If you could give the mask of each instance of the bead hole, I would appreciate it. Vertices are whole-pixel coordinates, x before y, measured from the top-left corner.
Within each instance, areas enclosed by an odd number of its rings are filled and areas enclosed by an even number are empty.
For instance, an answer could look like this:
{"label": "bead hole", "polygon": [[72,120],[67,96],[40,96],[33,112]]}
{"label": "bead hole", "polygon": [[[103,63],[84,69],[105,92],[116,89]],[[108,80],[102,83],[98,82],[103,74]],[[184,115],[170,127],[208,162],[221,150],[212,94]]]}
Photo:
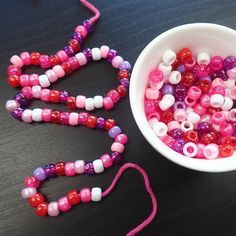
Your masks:
{"label": "bead hole", "polygon": [[189,146],[187,149],[188,153],[193,153],[194,149],[192,146]]}

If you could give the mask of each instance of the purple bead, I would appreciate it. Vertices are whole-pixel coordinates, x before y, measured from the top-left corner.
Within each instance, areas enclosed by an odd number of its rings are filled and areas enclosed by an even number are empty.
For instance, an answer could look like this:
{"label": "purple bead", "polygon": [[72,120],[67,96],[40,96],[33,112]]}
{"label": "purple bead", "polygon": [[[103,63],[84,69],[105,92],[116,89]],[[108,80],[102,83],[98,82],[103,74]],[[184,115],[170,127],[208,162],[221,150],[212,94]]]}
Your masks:
{"label": "purple bead", "polygon": [[197,130],[200,134],[207,133],[209,133],[211,130],[211,125],[207,122],[200,122],[198,125]]}
{"label": "purple bead", "polygon": [[104,118],[100,117],[98,117],[97,120],[96,128],[99,129],[104,129],[105,125],[105,121],[106,122]]}
{"label": "purple bead", "polygon": [[16,119],[21,120],[22,118],[22,114],[24,110],[21,108],[19,107],[17,108],[12,111],[11,110],[11,115]]}
{"label": "purple bead", "polygon": [[223,70],[219,70],[221,71],[215,71],[212,76],[213,79],[218,78],[220,78],[225,81],[228,80],[228,76],[226,72]]}
{"label": "purple bead", "polygon": [[184,85],[179,84],[175,86],[174,91],[174,95],[176,100],[179,101],[183,101],[185,99],[187,91],[186,93],[186,87],[182,86]]}
{"label": "purple bead", "polygon": [[28,98],[27,100],[24,95],[21,93],[17,93],[14,97],[14,101],[15,99],[18,103],[19,101],[20,106],[23,108],[24,108],[28,107],[30,102]]}
{"label": "purple bead", "polygon": [[71,46],[66,46],[65,45],[64,50],[68,56],[69,57],[71,57],[72,56],[74,52]]}
{"label": "purple bead", "polygon": [[234,56],[229,56],[225,58],[223,62],[223,66],[224,70],[228,70],[231,69],[236,66],[236,57]]}
{"label": "purple bead", "polygon": [[82,25],[83,25],[85,29],[89,32],[92,32],[93,30],[93,26],[88,22],[90,21],[86,20],[84,21],[83,21]]}
{"label": "purple bead", "polygon": [[69,117],[70,113],[68,112],[61,112],[60,116],[60,120],[61,124],[68,125],[69,123]]}
{"label": "purple bead", "polygon": [[69,93],[67,91],[63,90],[61,91],[60,92],[59,99],[60,103],[66,104],[64,103],[66,103],[69,96]]}
{"label": "purple bead", "polygon": [[112,61],[115,56],[117,56],[117,51],[112,49],[110,49],[107,56],[107,59],[110,63]]}
{"label": "purple bead", "polygon": [[130,71],[131,69],[131,64],[127,61],[123,61],[125,62],[121,63],[120,67],[119,65],[119,70],[122,70],[120,71],[125,70]]}
{"label": "purple bead", "polygon": [[49,164],[44,167],[44,171],[47,177],[50,178],[56,177],[55,167],[54,164],[51,163]]}
{"label": "purple bead", "polygon": [[33,176],[39,180],[42,181],[46,179],[46,174],[43,168],[41,167],[36,168],[33,172]]}
{"label": "purple bead", "polygon": [[130,81],[128,80],[130,79],[124,78],[120,80],[119,83],[121,85],[127,88],[129,88]]}
{"label": "purple bead", "polygon": [[93,175],[95,173],[94,168],[92,162],[87,162],[84,167],[85,169],[85,173],[88,175]]}
{"label": "purple bead", "polygon": [[185,103],[181,101],[178,101],[174,103],[173,107],[174,111],[178,109],[184,109],[185,111],[186,107],[186,104]]}
{"label": "purple bead", "polygon": [[212,80],[210,76],[205,76],[207,77],[199,78],[199,81],[205,80],[204,81],[206,80],[210,82],[212,82]]}
{"label": "purple bead", "polygon": [[182,74],[186,71],[185,68],[185,66],[184,65],[180,65],[177,69],[177,71],[178,71]]}
{"label": "purple bead", "polygon": [[82,51],[85,56],[87,60],[87,61],[91,61],[92,59],[92,54],[91,49],[87,48]]}
{"label": "purple bead", "polygon": [[183,135],[183,132],[181,131],[182,130],[177,128],[172,130],[168,133],[169,135],[170,136],[175,139],[181,139]]}
{"label": "purple bead", "polygon": [[174,89],[173,85],[167,84],[166,84],[162,87],[161,92],[163,95],[169,94],[173,94],[174,93]]}
{"label": "purple bead", "polygon": [[173,149],[177,152],[183,154],[183,147],[186,142],[182,139],[177,139],[173,145]]}
{"label": "purple bead", "polygon": [[113,163],[117,163],[117,164],[121,163],[123,158],[122,157],[119,152],[112,152],[111,157],[113,161]]}
{"label": "purple bead", "polygon": [[121,134],[121,130],[120,127],[116,126],[112,127],[108,132],[108,133],[111,138],[115,138],[117,135]]}
{"label": "purple bead", "polygon": [[82,41],[82,37],[80,33],[78,32],[74,32],[72,36],[73,39],[76,39],[80,44]]}

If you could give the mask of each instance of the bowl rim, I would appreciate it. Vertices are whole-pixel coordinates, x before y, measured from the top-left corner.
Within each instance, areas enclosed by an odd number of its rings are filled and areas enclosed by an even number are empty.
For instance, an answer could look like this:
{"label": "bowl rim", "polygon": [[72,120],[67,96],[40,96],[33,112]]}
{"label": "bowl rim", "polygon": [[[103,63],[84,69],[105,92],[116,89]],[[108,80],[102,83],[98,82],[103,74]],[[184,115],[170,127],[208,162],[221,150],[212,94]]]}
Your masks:
{"label": "bowl rim", "polygon": [[[129,97],[132,113],[136,123],[142,134],[155,150],[162,154],[166,158],[171,161],[181,166],[194,170],[206,172],[223,172],[232,171],[236,169],[236,157],[230,157],[212,160],[201,159],[195,158],[190,158],[178,153],[171,149],[166,145],[158,138],[154,134],[149,125],[147,120],[142,125],[143,121],[139,117],[140,106],[135,102],[136,98],[136,87],[139,69],[142,64],[147,53],[161,40],[171,34],[176,33],[182,30],[197,28],[212,28],[233,34],[236,39],[236,31],[228,27],[221,25],[210,23],[191,23],[178,26],[170,29],[162,33],[149,42],[142,51],[139,55],[134,65],[130,80]],[[157,148],[158,144],[163,145],[163,148]],[[149,127],[148,130],[146,125],[147,123]],[[206,166],[206,162],[210,163],[210,166],[208,163]],[[156,140],[152,137],[155,136]],[[177,157],[181,155],[181,158]]]}

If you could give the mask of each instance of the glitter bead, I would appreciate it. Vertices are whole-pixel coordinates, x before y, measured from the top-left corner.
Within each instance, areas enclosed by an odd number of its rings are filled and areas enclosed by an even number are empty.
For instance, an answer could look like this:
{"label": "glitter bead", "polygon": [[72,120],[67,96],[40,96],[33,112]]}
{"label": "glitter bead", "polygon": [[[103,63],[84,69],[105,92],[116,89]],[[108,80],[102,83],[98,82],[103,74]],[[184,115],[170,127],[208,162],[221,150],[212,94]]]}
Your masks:
{"label": "glitter bead", "polygon": [[102,117],[98,117],[97,120],[96,128],[99,129],[104,129],[105,125],[105,119]]}
{"label": "glitter bead", "polygon": [[115,56],[117,56],[117,51],[116,51],[112,49],[110,49],[107,56],[107,59],[110,63],[112,61]]}
{"label": "glitter bead", "polygon": [[12,112],[11,110],[11,115],[16,119],[21,120],[22,118],[23,109],[19,107],[17,108],[15,108]]}
{"label": "glitter bead", "polygon": [[111,157],[113,161],[113,163],[114,163],[118,164],[122,162],[123,159],[120,153],[118,152],[112,152]]}
{"label": "glitter bead", "polygon": [[227,144],[222,144],[224,145],[220,145],[219,148],[219,153],[220,157],[228,157],[232,155],[233,155],[234,149],[231,145]]}
{"label": "glitter bead", "polygon": [[227,70],[231,69],[236,66],[236,57],[234,56],[228,56],[224,59],[223,64],[224,71],[225,70]]}
{"label": "glitter bead", "polygon": [[186,142],[182,139],[176,139],[173,145],[173,150],[174,150],[178,153],[184,154],[183,153],[183,148]]}
{"label": "glitter bead", "polygon": [[169,136],[170,136],[175,139],[181,139],[183,136],[183,132],[180,130],[182,129],[176,128],[174,129],[172,129],[169,133],[168,131]]}
{"label": "glitter bead", "polygon": [[208,76],[209,72],[209,68],[208,65],[204,64],[199,64],[201,65],[198,65],[195,67],[196,73],[197,76],[201,78],[203,78],[207,76]]}
{"label": "glitter bead", "polygon": [[44,169],[45,173],[48,178],[51,178],[56,177],[55,167],[54,164],[50,164],[52,163],[48,164],[44,167]]}
{"label": "glitter bead", "polygon": [[211,131],[211,125],[209,123],[205,122],[200,122],[197,127],[197,131],[201,134],[208,133]]}
{"label": "glitter bead", "polygon": [[94,169],[92,162],[87,162],[84,167],[85,169],[85,173],[88,175],[94,175],[95,172]]}
{"label": "glitter bead", "polygon": [[184,86],[180,84],[179,84],[175,86],[174,93],[175,99],[178,101],[183,101],[186,96],[187,91],[185,86]]}
{"label": "glitter bead", "polygon": [[217,71],[221,70],[223,67],[223,58],[219,56],[215,56],[211,57],[210,63],[209,65],[212,70]]}
{"label": "glitter bead", "polygon": [[67,91],[63,90],[61,92],[60,90],[59,101],[64,104],[66,103],[69,96],[69,93]]}

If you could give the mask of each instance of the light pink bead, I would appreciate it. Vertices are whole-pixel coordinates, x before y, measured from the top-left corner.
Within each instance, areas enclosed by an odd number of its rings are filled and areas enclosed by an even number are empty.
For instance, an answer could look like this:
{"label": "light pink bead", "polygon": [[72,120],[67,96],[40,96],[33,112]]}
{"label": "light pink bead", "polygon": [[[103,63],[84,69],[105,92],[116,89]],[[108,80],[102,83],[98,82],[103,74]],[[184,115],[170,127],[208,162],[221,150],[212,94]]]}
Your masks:
{"label": "light pink bead", "polygon": [[29,75],[25,74],[24,74],[20,76],[20,84],[22,87],[29,86],[30,85],[29,80]]}
{"label": "light pink bead", "polygon": [[80,190],[80,198],[83,203],[86,203],[91,201],[91,193],[89,188],[84,188]]}
{"label": "light pink bead", "polygon": [[204,151],[204,156],[205,158],[210,160],[215,159],[219,156],[219,146],[216,144],[213,143],[209,144],[205,147],[203,153]]}
{"label": "light pink bead", "polygon": [[76,32],[80,33],[83,38],[85,38],[86,37],[88,33],[85,27],[81,25],[78,25],[75,29]]}
{"label": "light pink bead", "polygon": [[147,87],[145,94],[147,99],[150,99],[154,100],[158,98],[159,96],[159,90],[158,89],[148,88]]}
{"label": "light pink bead", "polygon": [[21,192],[21,195],[23,199],[26,199],[31,197],[35,195],[37,192],[36,188],[32,187],[26,187],[28,188],[24,188]]}
{"label": "light pink bead", "polygon": [[63,66],[57,65],[52,68],[52,69],[55,73],[57,77],[57,78],[61,78],[65,76],[65,73],[62,67]]}
{"label": "light pink bead", "polygon": [[56,54],[59,58],[61,63],[66,62],[68,60],[68,56],[64,50],[61,50],[56,53]]}
{"label": "light pink bead", "polygon": [[171,121],[167,124],[168,130],[168,132],[172,130],[177,128],[180,129],[180,123],[177,121]]}
{"label": "light pink bead", "polygon": [[85,107],[85,103],[86,97],[81,95],[78,95],[76,98],[76,107],[79,108],[83,109]]}
{"label": "light pink bead", "polygon": [[113,164],[113,162],[111,156],[109,154],[105,154],[100,157],[100,158],[102,161],[104,167],[107,168],[111,167]]}
{"label": "light pink bead", "polygon": [[66,212],[66,211],[70,210],[71,206],[68,201],[67,197],[63,196],[65,197],[61,197],[58,201],[58,205],[59,207],[62,212]]}
{"label": "light pink bead", "polygon": [[213,80],[211,85],[212,87],[213,88],[217,86],[220,86],[225,87],[225,85],[224,81],[220,78],[217,78]]}
{"label": "light pink bead", "polygon": [[34,98],[40,98],[42,89],[41,86],[37,85],[35,86],[33,86],[32,89],[32,94]]}
{"label": "light pink bead", "polygon": [[224,136],[231,136],[235,131],[234,125],[230,123],[226,123],[220,126],[220,133]]}
{"label": "light pink bead", "polygon": [[6,110],[8,111],[12,111],[16,108],[20,106],[20,105],[17,101],[13,100],[8,100],[6,103]]}
{"label": "light pink bead", "polygon": [[212,123],[211,118],[212,117],[208,114],[204,115],[201,117],[200,123],[201,122],[206,122],[210,124]]}
{"label": "light pink bead", "polygon": [[198,151],[195,157],[198,158],[202,159],[203,157],[204,159],[204,153],[205,145],[200,143],[195,144],[197,145]]}
{"label": "light pink bead", "polygon": [[220,86],[216,86],[212,89],[211,94],[211,95],[215,94],[219,94],[223,96],[225,96],[226,92],[224,87]]}
{"label": "light pink bead", "polygon": [[68,176],[72,176],[76,175],[75,169],[75,165],[74,162],[67,162],[65,165],[65,174]]}
{"label": "light pink bead", "polygon": [[77,160],[76,162],[75,160],[74,166],[75,172],[78,174],[83,174],[85,172],[85,168],[84,165],[85,167],[85,162],[82,160]]}
{"label": "light pink bead", "polygon": [[196,86],[191,86],[188,90],[187,95],[190,99],[194,100],[198,100],[201,96],[202,93],[200,88]]}
{"label": "light pink bead", "polygon": [[32,86],[39,85],[39,81],[38,76],[37,74],[30,74],[29,78],[29,82],[30,86]]}
{"label": "light pink bead", "polygon": [[22,120],[27,123],[31,123],[32,121],[32,110],[28,109],[25,109],[22,114]]}
{"label": "light pink bead", "polygon": [[122,144],[126,144],[128,142],[128,138],[126,134],[120,134],[115,137],[115,142],[118,142]]}
{"label": "light pink bead", "polygon": [[48,80],[52,83],[56,81],[57,81],[58,78],[57,77],[56,73],[52,70],[47,70],[45,74],[48,78]]}
{"label": "light pink bead", "polygon": [[42,89],[41,93],[41,97],[40,95],[42,101],[49,102],[50,100],[50,90],[48,89]]}
{"label": "light pink bead", "polygon": [[114,104],[111,98],[109,97],[104,97],[103,102],[104,108],[107,110],[109,110],[113,108],[114,106]]}
{"label": "light pink bead", "polygon": [[10,62],[14,65],[18,67],[23,67],[24,64],[22,60],[19,56],[15,55],[14,55],[10,58]]}
{"label": "light pink bead", "polygon": [[205,108],[209,108],[210,106],[210,96],[207,94],[203,94],[201,97],[200,102],[201,106]]}
{"label": "light pink bead", "polygon": [[231,79],[235,80],[236,78],[236,67],[233,67],[233,68],[227,71],[227,76],[228,74],[229,79]]}
{"label": "light pink bead", "polygon": [[202,106],[198,103],[193,107],[195,113],[199,114],[201,116],[206,114],[207,113],[207,109]]}
{"label": "light pink bead", "polygon": [[29,53],[27,52],[22,52],[20,55],[20,57],[22,60],[25,66],[26,65],[30,65],[31,63],[31,58]]}
{"label": "light pink bead", "polygon": [[191,142],[187,142],[183,147],[183,154],[188,157],[195,157],[197,155],[198,151],[197,145],[195,143]]}
{"label": "light pink bead", "polygon": [[44,68],[49,68],[51,64],[50,61],[50,59],[48,55],[41,55],[39,59],[41,67]]}
{"label": "light pink bead", "polygon": [[51,109],[43,109],[42,116],[43,121],[48,122],[52,121],[51,120],[52,109],[51,111]]}
{"label": "light pink bead", "polygon": [[112,63],[111,61],[113,67],[115,68],[119,68],[119,67],[124,61],[124,59],[120,56],[116,56],[112,59]]}
{"label": "light pink bead", "polygon": [[230,88],[229,91],[229,96],[232,100],[236,100],[236,87],[232,87],[234,88]]}
{"label": "light pink bead", "polygon": [[221,125],[225,123],[226,122],[226,118],[224,114],[225,113],[219,112],[215,112],[212,116],[212,123],[216,125]]}
{"label": "light pink bead", "polygon": [[196,100],[194,100],[190,98],[187,96],[186,96],[184,100],[185,104],[189,107],[193,107],[196,103]]}
{"label": "light pink bead", "polygon": [[158,112],[154,112],[148,115],[148,120],[149,122],[152,118],[156,118],[159,122],[160,120],[160,114]]}
{"label": "light pink bead", "polygon": [[233,109],[232,109],[229,111],[229,115],[230,121],[235,122],[236,122],[236,108]]}
{"label": "light pink bead", "polygon": [[107,58],[108,53],[110,49],[108,46],[104,45],[100,47],[101,57],[103,58]]}
{"label": "light pink bead", "polygon": [[186,120],[187,118],[187,112],[183,109],[176,109],[174,112],[174,119],[179,122],[182,122]]}
{"label": "light pink bead", "polygon": [[122,153],[124,150],[124,145],[120,143],[116,142],[114,142],[111,147],[111,151],[116,152]]}
{"label": "light pink bead", "polygon": [[60,210],[58,202],[55,201],[48,204],[48,215],[51,216],[58,216],[60,212]]}
{"label": "light pink bead", "polygon": [[22,94],[23,94],[25,98],[30,99],[32,98],[32,87],[28,86],[24,87],[22,89]]}
{"label": "light pink bead", "polygon": [[69,124],[73,126],[78,125],[78,120],[79,116],[78,113],[74,112],[71,112],[69,116]]}
{"label": "light pink bead", "polygon": [[33,176],[29,176],[24,179],[24,183],[25,187],[31,187],[38,188],[40,183],[40,181],[36,178]]}

